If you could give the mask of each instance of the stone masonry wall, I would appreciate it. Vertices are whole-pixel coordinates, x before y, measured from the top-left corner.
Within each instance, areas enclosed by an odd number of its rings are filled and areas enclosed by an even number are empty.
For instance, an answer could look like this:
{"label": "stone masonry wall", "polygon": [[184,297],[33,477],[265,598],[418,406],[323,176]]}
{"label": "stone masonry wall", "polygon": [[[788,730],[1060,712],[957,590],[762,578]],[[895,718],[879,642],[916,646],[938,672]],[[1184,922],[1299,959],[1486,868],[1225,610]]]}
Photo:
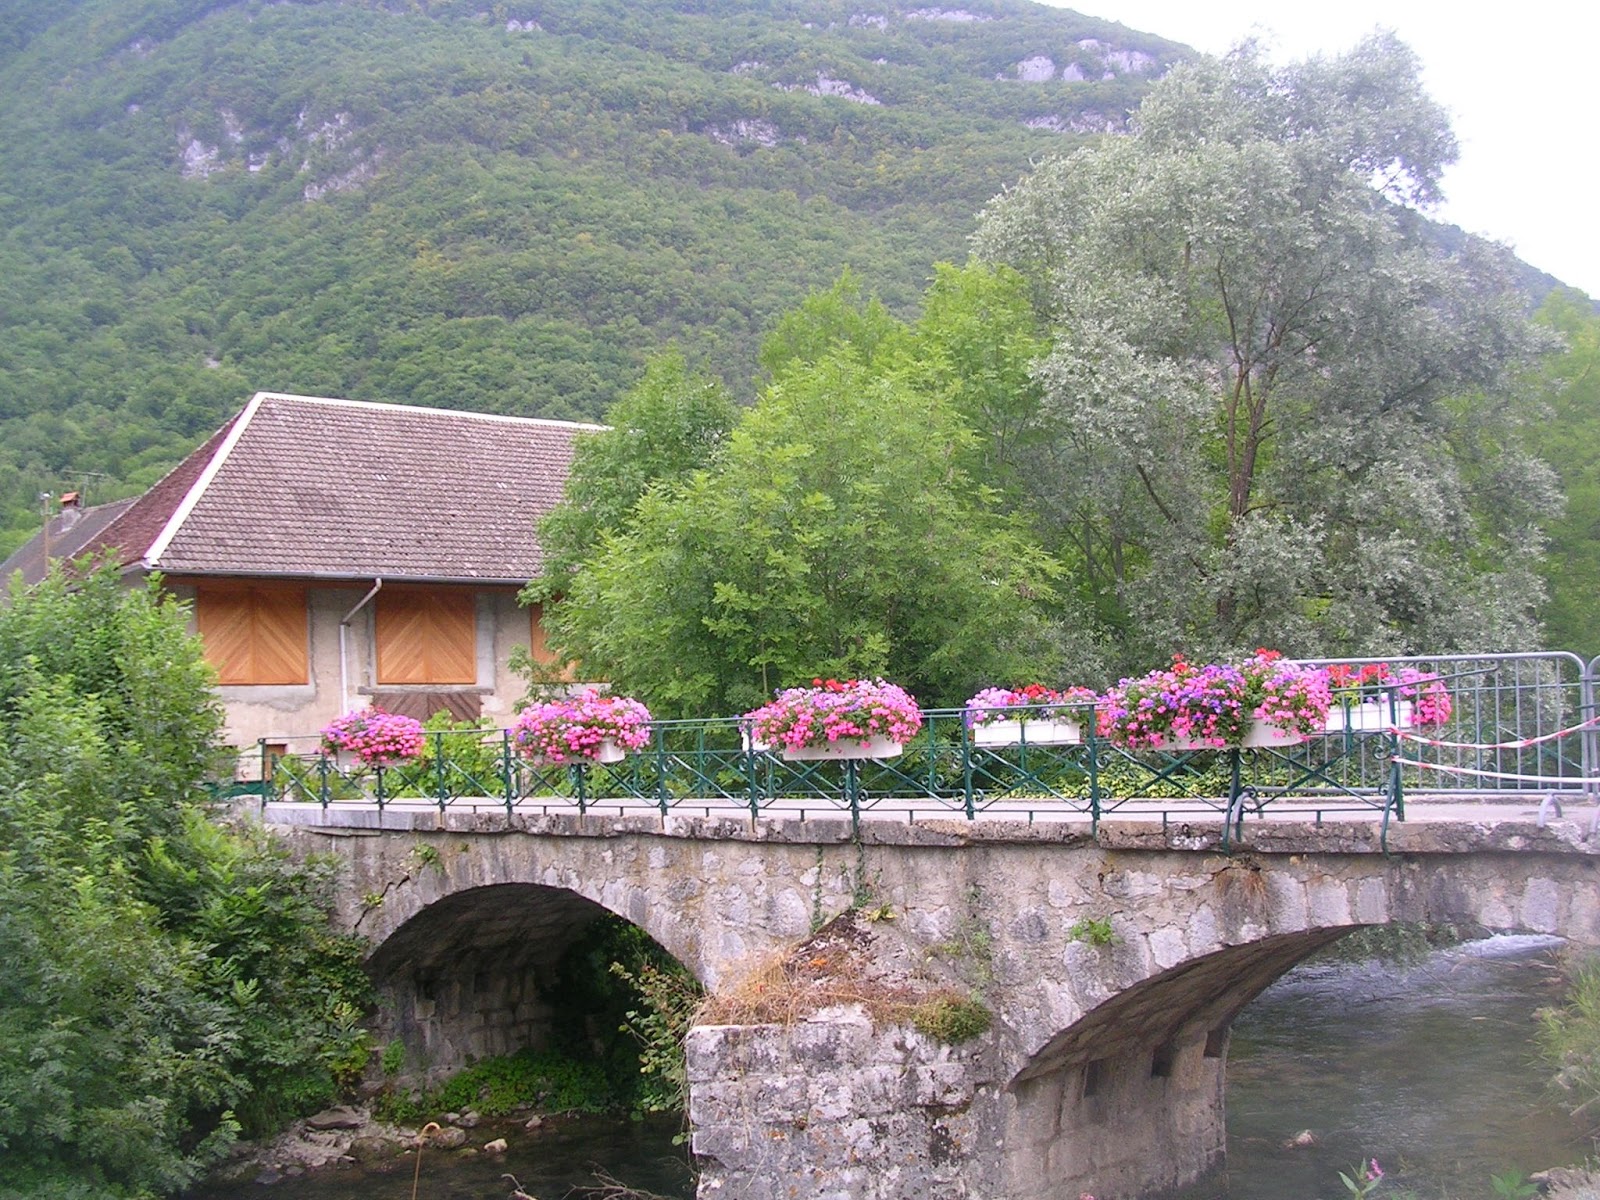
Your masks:
{"label": "stone masonry wall", "polygon": [[[864,897],[892,918],[910,950],[982,995],[995,1017],[990,1034],[955,1051],[839,1013],[784,1029],[697,1031],[691,1035],[691,1117],[707,1167],[702,1194],[752,1200],[904,1200],[905,1196],[983,1196],[985,1200],[1129,1200],[1194,1175],[1217,1159],[1221,1126],[1221,1057],[1230,1021],[1258,991],[1307,952],[1357,926],[1424,919],[1557,935],[1600,945],[1600,847],[1575,820],[1541,827],[1531,817],[1394,824],[1384,845],[1374,821],[1251,823],[1225,854],[1217,827],[1145,823],[864,822],[856,842],[847,823],[393,811],[349,815],[300,807],[287,815],[317,849],[338,851],[347,861],[346,925],[374,939],[373,966],[396,980],[449,977],[474,961],[460,951],[469,938],[506,981],[466,984],[432,1036],[461,1046],[451,1021],[477,1019],[483,997],[511,997],[513,965],[496,950],[533,935],[552,953],[567,927],[604,908],[637,923],[716,990]],[[1109,931],[1105,940],[1081,936],[1084,921]]]}
{"label": "stone masonry wall", "polygon": [[700,1026],[688,1038],[693,1148],[703,1172],[699,1196],[743,1200],[791,1200],[795,1195],[827,1200],[985,1200],[998,1194],[998,1166],[991,1151],[1000,1137],[999,1090],[993,1054],[984,1042],[948,1047],[906,1026],[876,1027],[858,1007],[823,1011],[794,1025]]}

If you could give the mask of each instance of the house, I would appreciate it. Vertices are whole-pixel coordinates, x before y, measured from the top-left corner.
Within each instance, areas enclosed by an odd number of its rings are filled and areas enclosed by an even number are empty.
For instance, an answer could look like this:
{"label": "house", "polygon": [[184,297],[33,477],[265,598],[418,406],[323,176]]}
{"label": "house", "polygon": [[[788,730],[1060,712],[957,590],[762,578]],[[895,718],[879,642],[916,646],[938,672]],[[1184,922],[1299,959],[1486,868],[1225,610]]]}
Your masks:
{"label": "house", "polygon": [[[534,525],[561,497],[576,439],[595,425],[259,392],[246,407],[144,495],[121,504],[89,537],[74,538],[71,554],[114,553],[131,576],[160,572],[166,588],[191,603],[194,624],[218,676],[229,742],[247,752],[263,741],[273,749],[306,750],[321,727],[345,710],[370,704],[423,719],[438,710],[505,723],[525,688],[507,667],[515,645],[545,658],[540,609],[519,606],[516,592],[542,565]],[[39,567],[42,534],[12,557]]]}

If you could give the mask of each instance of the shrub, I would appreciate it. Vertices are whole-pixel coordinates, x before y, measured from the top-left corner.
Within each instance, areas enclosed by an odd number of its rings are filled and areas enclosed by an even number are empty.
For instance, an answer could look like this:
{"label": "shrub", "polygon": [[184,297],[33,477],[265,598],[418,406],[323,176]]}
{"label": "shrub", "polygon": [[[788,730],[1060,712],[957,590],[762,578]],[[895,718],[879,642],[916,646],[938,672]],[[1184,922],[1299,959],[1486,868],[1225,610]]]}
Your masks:
{"label": "shrub", "polygon": [[980,1036],[989,1030],[993,1019],[990,1010],[979,1000],[944,993],[931,998],[916,1006],[911,1013],[911,1020],[914,1027],[925,1034],[947,1044],[956,1045]]}

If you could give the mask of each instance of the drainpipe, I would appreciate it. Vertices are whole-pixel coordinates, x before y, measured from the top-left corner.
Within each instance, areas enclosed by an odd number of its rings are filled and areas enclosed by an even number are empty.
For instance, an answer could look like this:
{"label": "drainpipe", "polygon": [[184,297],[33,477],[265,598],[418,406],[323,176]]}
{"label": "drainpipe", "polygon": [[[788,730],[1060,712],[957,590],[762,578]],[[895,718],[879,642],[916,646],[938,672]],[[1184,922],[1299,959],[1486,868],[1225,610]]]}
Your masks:
{"label": "drainpipe", "polygon": [[340,621],[338,633],[341,679],[341,713],[349,711],[350,705],[350,695],[348,683],[348,668],[346,648],[346,634],[350,621],[377,595],[383,584],[381,577],[375,579],[372,587],[366,594]]}

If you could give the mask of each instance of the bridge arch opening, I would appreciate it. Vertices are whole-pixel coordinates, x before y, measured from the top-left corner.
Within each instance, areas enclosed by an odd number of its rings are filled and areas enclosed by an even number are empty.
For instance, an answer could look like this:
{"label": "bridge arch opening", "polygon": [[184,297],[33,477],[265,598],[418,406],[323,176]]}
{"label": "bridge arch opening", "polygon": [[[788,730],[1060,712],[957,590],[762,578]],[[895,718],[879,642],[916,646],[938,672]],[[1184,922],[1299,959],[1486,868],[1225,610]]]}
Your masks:
{"label": "bridge arch opening", "polygon": [[612,960],[637,965],[641,959],[683,966],[642,929],[598,903],[566,888],[526,883],[505,883],[466,889],[447,895],[415,913],[373,950],[365,965],[379,997],[373,1032],[380,1045],[404,1047],[402,1078],[430,1084],[482,1060],[525,1052],[554,1051],[580,1062],[602,1065],[615,1082],[638,1064],[638,1047],[620,1028],[624,1009],[639,998],[609,971]]}
{"label": "bridge arch opening", "polygon": [[1061,1197],[1076,1198],[1083,1180],[1093,1179],[1096,1195],[1140,1195],[1183,1185],[1221,1163],[1226,1149],[1224,1090],[1229,1031],[1235,1017],[1269,985],[1302,960],[1363,925],[1349,925],[1273,936],[1193,959],[1125,989],[1049,1040],[1010,1081],[1005,1174],[1019,1186],[1018,1194],[1054,1199],[1054,1192],[1038,1189],[1039,1180],[1063,1180]]}

